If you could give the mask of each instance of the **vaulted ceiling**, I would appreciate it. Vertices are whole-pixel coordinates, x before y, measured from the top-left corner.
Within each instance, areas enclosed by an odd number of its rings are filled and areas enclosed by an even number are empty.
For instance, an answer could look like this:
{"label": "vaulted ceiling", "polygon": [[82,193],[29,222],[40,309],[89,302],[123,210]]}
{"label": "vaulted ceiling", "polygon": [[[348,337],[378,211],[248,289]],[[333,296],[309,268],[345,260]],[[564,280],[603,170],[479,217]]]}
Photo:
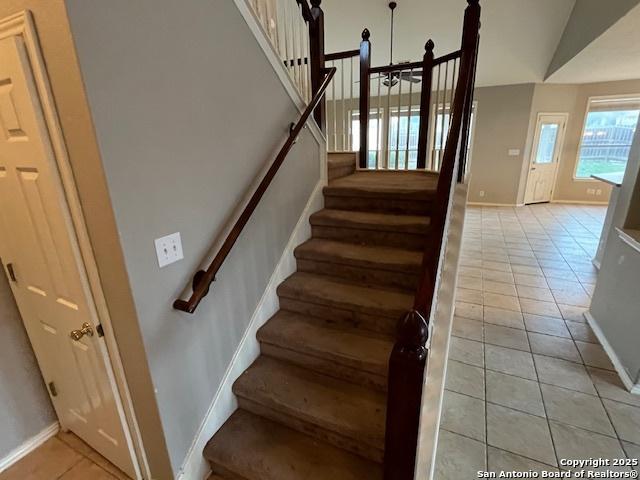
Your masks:
{"label": "vaulted ceiling", "polygon": [[[478,86],[511,84],[543,81],[574,4],[576,0],[481,0],[482,12],[481,45],[478,65],[477,82]],[[466,0],[397,0],[398,6],[395,12],[394,62],[408,60],[415,61],[422,58],[425,42],[430,38],[434,39],[436,56],[441,55],[460,48],[460,43],[464,10],[467,4]],[[370,30],[374,65],[389,64],[390,26],[390,12],[387,0],[323,0],[322,6],[325,13],[326,51],[330,52],[358,48],[361,30],[366,27]]]}
{"label": "vaulted ceiling", "polygon": [[[480,0],[482,8],[481,42],[476,85],[482,86],[548,82],[574,83],[640,78],[640,6],[636,6],[640,0],[617,0],[613,2],[598,0]],[[421,59],[426,40],[432,38],[436,44],[435,52],[437,56],[459,49],[466,0],[397,0],[398,6],[395,13],[394,63],[405,60],[414,61]],[[366,27],[370,30],[374,65],[389,64],[390,28],[390,12],[387,0],[323,0],[322,5],[325,12],[326,52],[332,52],[358,48],[361,30]]]}

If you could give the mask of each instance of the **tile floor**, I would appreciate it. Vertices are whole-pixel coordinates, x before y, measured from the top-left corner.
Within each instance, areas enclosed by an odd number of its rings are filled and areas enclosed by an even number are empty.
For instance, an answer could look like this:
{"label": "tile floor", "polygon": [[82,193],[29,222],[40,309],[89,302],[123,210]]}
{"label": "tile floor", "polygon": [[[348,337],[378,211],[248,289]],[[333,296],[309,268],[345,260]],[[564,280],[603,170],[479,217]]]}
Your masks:
{"label": "tile floor", "polygon": [[128,477],[76,436],[70,433],[60,432],[37,449],[0,474],[0,480],[130,480]]}
{"label": "tile floor", "polygon": [[469,208],[466,217],[456,305],[450,351],[435,480],[460,480],[477,478],[478,470],[557,471],[561,458],[637,458],[640,451],[640,396],[631,395],[624,389],[607,356],[583,318],[596,282],[596,272],[590,261],[596,250],[605,212],[604,207],[546,204],[517,208]]}

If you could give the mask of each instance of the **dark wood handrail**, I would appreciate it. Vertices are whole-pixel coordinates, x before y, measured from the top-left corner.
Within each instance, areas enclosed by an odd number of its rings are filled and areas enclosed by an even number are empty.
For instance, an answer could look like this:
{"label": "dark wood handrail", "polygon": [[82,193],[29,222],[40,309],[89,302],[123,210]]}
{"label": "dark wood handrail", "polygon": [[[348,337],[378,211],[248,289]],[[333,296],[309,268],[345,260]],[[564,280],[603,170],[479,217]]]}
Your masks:
{"label": "dark wood handrail", "polygon": [[[412,62],[388,65],[373,67],[369,70],[371,74],[382,73],[387,73],[403,71],[414,69],[422,69],[423,65],[423,61],[418,61],[416,62]],[[433,59],[433,66],[450,61],[461,56],[461,50],[457,50],[446,55]]]}
{"label": "dark wood handrail", "polygon": [[361,50],[357,49],[353,49],[355,50],[350,50],[328,54],[325,54],[325,61],[331,61],[344,59],[359,56]]}
{"label": "dark wood handrail", "polygon": [[193,283],[193,292],[188,300],[178,299],[172,304],[175,309],[190,313],[194,312],[202,299],[207,295],[210,286],[219,270],[232,249],[241,233],[286,157],[300,132],[324,95],[327,88],[336,72],[336,67],[323,70],[324,78],[319,88],[297,122],[292,128],[289,136],[258,186],[222,244],[206,271],[199,270],[194,276]]}

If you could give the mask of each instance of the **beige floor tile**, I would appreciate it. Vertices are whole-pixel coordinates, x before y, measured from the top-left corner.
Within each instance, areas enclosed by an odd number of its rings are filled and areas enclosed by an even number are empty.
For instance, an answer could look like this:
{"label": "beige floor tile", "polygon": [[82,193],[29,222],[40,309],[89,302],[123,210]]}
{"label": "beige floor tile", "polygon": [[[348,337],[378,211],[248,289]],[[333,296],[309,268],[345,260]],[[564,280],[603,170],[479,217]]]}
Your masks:
{"label": "beige floor tile", "polygon": [[512,272],[515,274],[523,274],[544,277],[542,270],[538,267],[522,265],[512,265]]}
{"label": "beige floor tile", "polygon": [[488,369],[533,380],[537,380],[532,354],[526,352],[507,348],[491,345],[485,345],[486,368]]}
{"label": "beige floor tile", "polygon": [[586,309],[587,308],[561,304],[557,304],[560,310],[563,318],[566,320],[577,322],[586,323],[584,316]]}
{"label": "beige floor tile", "polygon": [[555,301],[553,296],[548,288],[544,288],[528,286],[518,285],[517,290],[518,295],[520,298],[524,298],[536,300],[547,301],[551,302]]}
{"label": "beige floor tile", "polygon": [[519,350],[530,351],[529,343],[526,332],[520,329],[517,329],[490,324],[485,324],[485,335],[484,339],[485,343]]}
{"label": "beige floor tile", "polygon": [[[481,268],[482,264],[482,259],[468,254],[462,254],[460,260],[460,266],[462,267],[466,267]],[[463,249],[465,249],[465,247],[463,244]]]}
{"label": "beige floor tile", "polygon": [[571,290],[581,288],[581,284],[577,280],[569,278],[555,277],[547,277],[546,280],[549,287],[553,290]]}
{"label": "beige floor tile", "polygon": [[457,286],[461,288],[477,290],[483,290],[483,285],[482,278],[476,277],[470,277],[462,275],[459,275],[457,279]]}
{"label": "beige floor tile", "polygon": [[640,407],[638,407],[606,399],[603,402],[619,437],[623,440],[635,443],[640,445]]}
{"label": "beige floor tile", "polygon": [[482,343],[462,338],[452,336],[450,342],[449,359],[455,360],[480,367],[484,367],[484,360],[483,345]]}
{"label": "beige floor tile", "polygon": [[483,323],[479,321],[462,317],[454,316],[452,328],[452,334],[458,337],[460,337],[478,341],[483,341]]}
{"label": "beige floor tile", "polygon": [[473,304],[469,304],[464,302],[456,301],[455,306],[455,315],[462,317],[467,318],[483,321],[483,307],[479,305]]}
{"label": "beige floor tile", "polygon": [[487,404],[487,440],[489,445],[514,453],[528,457],[550,465],[557,465],[551,437],[546,419],[493,404]]}
{"label": "beige floor tile", "polygon": [[624,386],[617,373],[614,371],[605,370],[592,367],[586,367],[600,396],[604,398],[640,407],[640,395],[630,393]]}
{"label": "beige floor tile", "polygon": [[590,326],[585,323],[569,321],[566,321],[566,325],[572,336],[574,340],[589,343],[598,343],[598,341]]}
{"label": "beige floor tile", "polygon": [[482,272],[482,276],[484,281],[492,281],[506,283],[514,283],[514,278],[512,273],[493,270],[484,269]]}
{"label": "beige floor tile", "polygon": [[640,472],[640,446],[629,442],[621,441],[622,445],[627,455],[627,458],[632,459],[638,460],[639,464],[634,467],[636,471]]}
{"label": "beige floor tile", "polygon": [[60,480],[117,480],[115,476],[112,475],[88,459],[86,458],[82,460],[62,476],[61,475]]}
{"label": "beige floor tile", "polygon": [[460,266],[458,270],[459,275],[461,275],[473,277],[482,278],[482,269],[477,267],[474,267]]}
{"label": "beige floor tile", "polygon": [[520,311],[520,304],[517,297],[488,292],[484,291],[483,294],[483,305],[507,310]]}
{"label": "beige floor tile", "polygon": [[485,404],[482,400],[451,391],[445,390],[443,400],[443,406],[441,422],[441,428],[484,442],[486,437],[485,430]]}
{"label": "beige floor tile", "polygon": [[538,261],[532,253],[530,256],[510,255],[508,258],[509,263],[513,265],[517,265],[538,266]]}
{"label": "beige floor tile", "polygon": [[482,305],[483,303],[483,294],[481,291],[461,288],[456,288],[456,299],[462,302],[475,304]]}
{"label": "beige floor tile", "polygon": [[484,369],[452,360],[449,360],[447,367],[446,380],[445,388],[451,391],[475,397],[481,399],[485,399],[485,387],[484,378],[485,374]]}
{"label": "beige floor tile", "polygon": [[482,287],[483,291],[488,292],[500,294],[504,295],[517,296],[516,288],[514,284],[508,283],[497,282],[485,280]]}
{"label": "beige floor tile", "polygon": [[527,472],[531,471],[540,473],[545,472],[557,472],[558,469],[516,454],[492,447],[488,447],[488,471],[493,472],[498,475],[502,472]]}
{"label": "beige floor tile", "polygon": [[562,318],[561,314],[556,304],[552,302],[548,302],[523,298],[520,298],[520,302],[521,310],[525,313],[529,313],[538,315]]}
{"label": "beige floor tile", "polygon": [[484,306],[484,322],[514,328],[525,329],[522,313],[512,310],[506,310],[488,306]]}
{"label": "beige floor tile", "polygon": [[590,307],[591,299],[588,293],[580,286],[580,290],[576,289],[552,289],[553,296],[556,302],[562,304],[571,305],[581,307]]}
{"label": "beige floor tile", "polygon": [[79,453],[83,455],[103,469],[119,480],[131,480],[128,476],[121,471],[105,458],[94,450],[81,439],[71,432],[62,432],[62,431],[57,434],[57,438],[58,438]]}
{"label": "beige floor tile", "polygon": [[545,417],[545,412],[538,383],[535,381],[525,379],[488,370],[486,373],[486,389],[487,401],[492,403],[522,411],[535,415]]}
{"label": "beige floor tile", "polygon": [[572,339],[570,339],[530,332],[528,334],[532,352],[535,353],[563,359],[579,363],[582,363],[580,355]]}
{"label": "beige floor tile", "polygon": [[534,360],[538,376],[540,382],[549,384],[594,395],[596,394],[596,390],[591,379],[584,366],[576,363],[556,358],[534,354]]}
{"label": "beige floor tile", "polygon": [[[558,458],[565,459],[576,459],[599,458],[607,459],[620,458],[624,458],[624,453],[618,440],[610,437],[552,421],[550,422],[552,435],[557,452]],[[586,469],[584,470],[597,471],[597,469]]]}
{"label": "beige floor tile", "polygon": [[[483,261],[482,265],[483,269],[488,270],[494,270],[504,272],[511,272],[511,267],[509,263],[504,262],[484,260],[484,255],[483,257]],[[507,260],[508,257],[504,259]]]}
{"label": "beige floor tile", "polygon": [[531,275],[525,274],[515,273],[514,276],[515,283],[518,285],[529,286],[543,288],[549,288],[545,278],[540,276]]}
{"label": "beige floor tile", "polygon": [[23,458],[15,464],[0,474],[0,480],[50,480],[58,478],[83,459],[80,454],[58,439],[54,437],[47,441],[41,446]]}
{"label": "beige floor tile", "polygon": [[598,344],[589,343],[578,341],[575,342],[579,350],[583,360],[586,365],[609,370],[615,370],[608,356],[602,347]]}
{"label": "beige floor tile", "polygon": [[551,317],[541,316],[528,313],[524,315],[525,326],[527,331],[566,338],[571,338],[570,333],[562,319]]}
{"label": "beige floor tile", "polygon": [[437,451],[440,452],[436,458],[434,478],[438,480],[452,480],[471,479],[476,478],[477,471],[484,471],[486,468],[486,446],[485,444],[457,434],[441,429],[439,434]]}
{"label": "beige floor tile", "polygon": [[548,418],[557,421],[606,435],[615,436],[615,432],[599,397],[545,384],[541,384],[541,388]]}

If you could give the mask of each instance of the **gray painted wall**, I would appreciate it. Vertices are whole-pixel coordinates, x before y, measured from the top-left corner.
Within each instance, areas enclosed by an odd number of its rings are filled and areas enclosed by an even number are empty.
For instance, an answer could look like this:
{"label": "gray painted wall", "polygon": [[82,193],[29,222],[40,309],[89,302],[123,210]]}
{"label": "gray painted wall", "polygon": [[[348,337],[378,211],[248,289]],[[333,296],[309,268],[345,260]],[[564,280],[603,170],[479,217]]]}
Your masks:
{"label": "gray painted wall", "polygon": [[6,277],[3,271],[0,275],[0,430],[0,460],[10,452],[55,422],[56,417],[49,399],[44,383]]}
{"label": "gray painted wall", "polygon": [[[65,0],[93,118],[140,325],[174,473],[180,467],[281,254],[320,174],[318,146],[306,129],[222,269],[210,293],[193,316],[173,311],[171,304],[185,286],[258,171],[271,159],[284,141],[290,122],[297,118],[298,113],[233,2],[149,0],[130,2],[105,2],[97,0]],[[153,239],[177,231],[181,231],[185,260],[162,269],[157,268]]]}
{"label": "gray painted wall", "polygon": [[[526,150],[529,120],[534,88],[534,84],[521,84],[515,85],[477,88],[474,96],[477,105],[471,162],[471,176],[468,201],[477,202],[508,204],[515,204],[518,193],[519,181],[522,169],[523,159],[528,158]],[[518,156],[508,156],[509,149],[520,149]],[[485,192],[484,197],[480,196],[481,191]]]}
{"label": "gray painted wall", "polygon": [[612,220],[611,231],[608,237],[590,309],[591,313],[632,380],[637,383],[640,379],[640,349],[638,343],[640,336],[640,299],[637,294],[640,283],[640,253],[622,241],[615,230],[615,227],[623,228],[630,212],[636,212],[640,208],[638,197],[634,195],[640,181],[640,129],[637,130]]}
{"label": "gray painted wall", "polygon": [[617,0],[613,1],[591,0],[577,0],[575,4],[559,43],[550,64],[545,78],[547,78],[574,57],[588,45],[639,3],[639,0]]}

